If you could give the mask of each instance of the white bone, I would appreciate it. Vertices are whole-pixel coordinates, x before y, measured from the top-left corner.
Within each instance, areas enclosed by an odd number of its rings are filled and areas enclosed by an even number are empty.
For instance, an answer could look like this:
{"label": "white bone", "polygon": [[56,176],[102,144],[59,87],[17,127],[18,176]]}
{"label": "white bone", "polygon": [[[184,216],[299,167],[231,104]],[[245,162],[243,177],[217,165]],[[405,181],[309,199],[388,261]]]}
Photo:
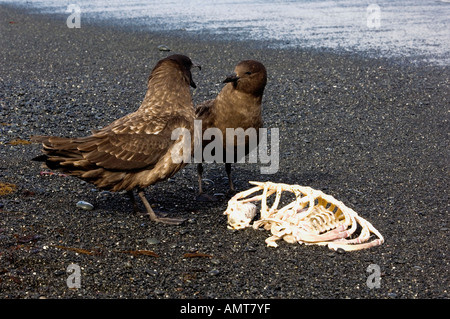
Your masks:
{"label": "white bone", "polygon": [[[249,182],[257,186],[237,194],[228,202],[228,207],[224,214],[228,215],[228,228],[235,229],[240,229],[248,227],[256,214],[256,206],[250,202],[261,201],[260,218],[252,224],[254,229],[262,227],[271,231],[271,236],[266,239],[266,244],[271,247],[278,247],[276,241],[283,239],[290,243],[299,243],[325,245],[334,250],[341,249],[348,251],[368,248],[383,244],[384,238],[371,223],[361,217],[353,210],[331,196],[309,187],[268,182]],[[294,193],[296,199],[290,203],[278,209],[284,191]],[[273,204],[269,207],[267,198],[276,193]],[[252,194],[262,190],[262,194],[248,198]],[[355,234],[358,224],[361,229],[359,235]],[[378,238],[371,239],[372,235]]]}

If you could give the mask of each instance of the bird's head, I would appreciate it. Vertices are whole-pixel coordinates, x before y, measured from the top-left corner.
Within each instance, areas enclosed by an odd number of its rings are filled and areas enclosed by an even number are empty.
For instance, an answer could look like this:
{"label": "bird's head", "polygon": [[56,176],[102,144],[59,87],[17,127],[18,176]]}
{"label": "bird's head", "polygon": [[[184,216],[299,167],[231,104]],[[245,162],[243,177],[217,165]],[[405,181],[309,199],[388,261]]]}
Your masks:
{"label": "bird's head", "polygon": [[193,80],[191,70],[193,67],[197,67],[201,70],[201,66],[197,64],[194,64],[190,58],[184,55],[179,54],[175,54],[167,57],[159,61],[152,71],[152,74],[160,67],[165,64],[170,63],[180,70],[182,72],[183,76],[186,81],[191,87],[196,88],[196,84]]}
{"label": "bird's head", "polygon": [[257,96],[262,96],[265,86],[267,82],[267,73],[266,69],[263,64],[257,61],[253,60],[245,60],[238,63],[235,68],[234,73],[226,77],[223,83],[231,83],[235,89]]}

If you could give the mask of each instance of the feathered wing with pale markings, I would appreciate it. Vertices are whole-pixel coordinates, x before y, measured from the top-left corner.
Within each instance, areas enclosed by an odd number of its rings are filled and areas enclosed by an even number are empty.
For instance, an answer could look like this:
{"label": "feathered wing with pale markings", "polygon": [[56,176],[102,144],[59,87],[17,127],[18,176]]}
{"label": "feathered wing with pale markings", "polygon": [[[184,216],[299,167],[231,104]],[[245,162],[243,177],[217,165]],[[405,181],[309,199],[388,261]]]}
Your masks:
{"label": "feathered wing with pale markings", "polygon": [[174,221],[156,216],[142,193],[144,188],[170,177],[187,164],[173,161],[171,152],[177,143],[181,142],[182,136],[177,140],[172,140],[172,132],[176,129],[182,128],[187,129],[193,136],[193,123],[195,116],[189,86],[195,87],[190,70],[194,65],[188,57],[180,55],[173,55],[158,62],[150,75],[148,83],[148,90],[142,103],[138,110],[119,119],[86,137],[74,138],[50,137],[46,136],[34,137],[34,141],[42,142],[44,155],[38,156],[35,160],[44,161],[49,168],[61,170],[68,174],[76,176],[93,184],[100,188],[115,191],[127,190],[131,196],[132,189],[138,189],[138,193],[143,201],[152,220],[167,222]]}

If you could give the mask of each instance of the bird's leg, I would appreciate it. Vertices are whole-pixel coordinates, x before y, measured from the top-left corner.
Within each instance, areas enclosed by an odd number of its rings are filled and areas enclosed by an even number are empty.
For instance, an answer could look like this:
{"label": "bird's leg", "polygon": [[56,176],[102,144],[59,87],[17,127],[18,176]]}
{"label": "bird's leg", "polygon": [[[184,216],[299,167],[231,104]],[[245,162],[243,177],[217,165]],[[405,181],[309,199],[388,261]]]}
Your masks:
{"label": "bird's leg", "polygon": [[228,192],[229,195],[232,196],[237,193],[234,187],[231,175],[231,163],[225,163],[225,169],[228,177],[229,185],[230,188]]}
{"label": "bird's leg", "polygon": [[166,224],[179,225],[185,221],[185,219],[173,218],[161,217],[157,216],[155,212],[154,212],[146,198],[143,190],[138,190],[138,194],[146,209],[149,216],[152,221],[166,223]]}
{"label": "bird's leg", "polygon": [[133,207],[133,211],[136,213],[140,213],[140,211],[135,198],[134,194],[132,190],[128,190],[127,193],[127,194],[129,197],[131,201]]}
{"label": "bird's leg", "polygon": [[202,163],[199,163],[197,166],[198,181],[199,189],[199,195],[203,193],[202,184],[202,180],[203,168]]}
{"label": "bird's leg", "polygon": [[197,166],[198,181],[199,187],[199,191],[197,197],[196,195],[196,200],[199,201],[217,201],[217,199],[215,196],[204,193],[203,194],[202,182],[203,168],[202,163],[199,163]]}

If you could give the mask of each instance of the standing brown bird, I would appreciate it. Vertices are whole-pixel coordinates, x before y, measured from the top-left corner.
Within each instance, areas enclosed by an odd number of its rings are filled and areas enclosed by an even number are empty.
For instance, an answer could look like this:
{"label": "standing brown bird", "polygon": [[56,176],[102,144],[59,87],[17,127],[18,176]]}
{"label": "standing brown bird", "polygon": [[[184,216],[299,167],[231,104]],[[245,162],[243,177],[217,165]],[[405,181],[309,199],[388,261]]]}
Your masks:
{"label": "standing brown bird", "polygon": [[[234,194],[235,190],[231,176],[231,162],[226,160],[226,128],[242,128],[244,131],[253,127],[256,131],[263,126],[261,105],[263,93],[267,82],[267,74],[266,69],[262,63],[254,60],[245,60],[238,63],[235,68],[234,73],[228,76],[222,83],[227,83],[218,95],[214,100],[209,100],[197,106],[195,111],[197,120],[201,120],[203,134],[207,128],[216,128],[221,131],[223,138],[223,150],[225,167],[229,182],[230,192]],[[205,201],[216,200],[215,197],[203,193],[202,184],[202,179],[203,167],[201,162],[197,167],[199,188],[199,193],[196,200]],[[250,152],[248,135],[246,136],[245,143],[245,156]],[[234,153],[235,155],[233,163],[238,160],[236,151],[238,140],[234,138]],[[203,149],[211,142],[203,140]],[[256,133],[257,138],[260,136]]]}
{"label": "standing brown bird", "polygon": [[86,137],[74,138],[69,138],[46,136],[36,136],[34,140],[43,143],[43,150],[44,154],[33,159],[39,161],[44,161],[50,169],[57,169],[91,183],[102,189],[113,191],[119,191],[126,190],[132,200],[134,209],[138,209],[132,190],[136,189],[152,221],[176,224],[183,223],[182,219],[160,217],[155,214],[147,200],[144,193],[144,188],[173,176],[177,172],[187,164],[183,162],[177,163],[172,160],[172,149],[184,142],[182,134],[176,141],[171,139],[172,131],[178,128],[187,129],[192,135],[195,116],[193,103],[189,86],[196,87],[191,74],[191,69],[194,65],[189,57],[182,55],[172,55],[159,61],[152,71],[148,80],[148,88],[143,101],[138,110],[114,121],[110,124]]}

